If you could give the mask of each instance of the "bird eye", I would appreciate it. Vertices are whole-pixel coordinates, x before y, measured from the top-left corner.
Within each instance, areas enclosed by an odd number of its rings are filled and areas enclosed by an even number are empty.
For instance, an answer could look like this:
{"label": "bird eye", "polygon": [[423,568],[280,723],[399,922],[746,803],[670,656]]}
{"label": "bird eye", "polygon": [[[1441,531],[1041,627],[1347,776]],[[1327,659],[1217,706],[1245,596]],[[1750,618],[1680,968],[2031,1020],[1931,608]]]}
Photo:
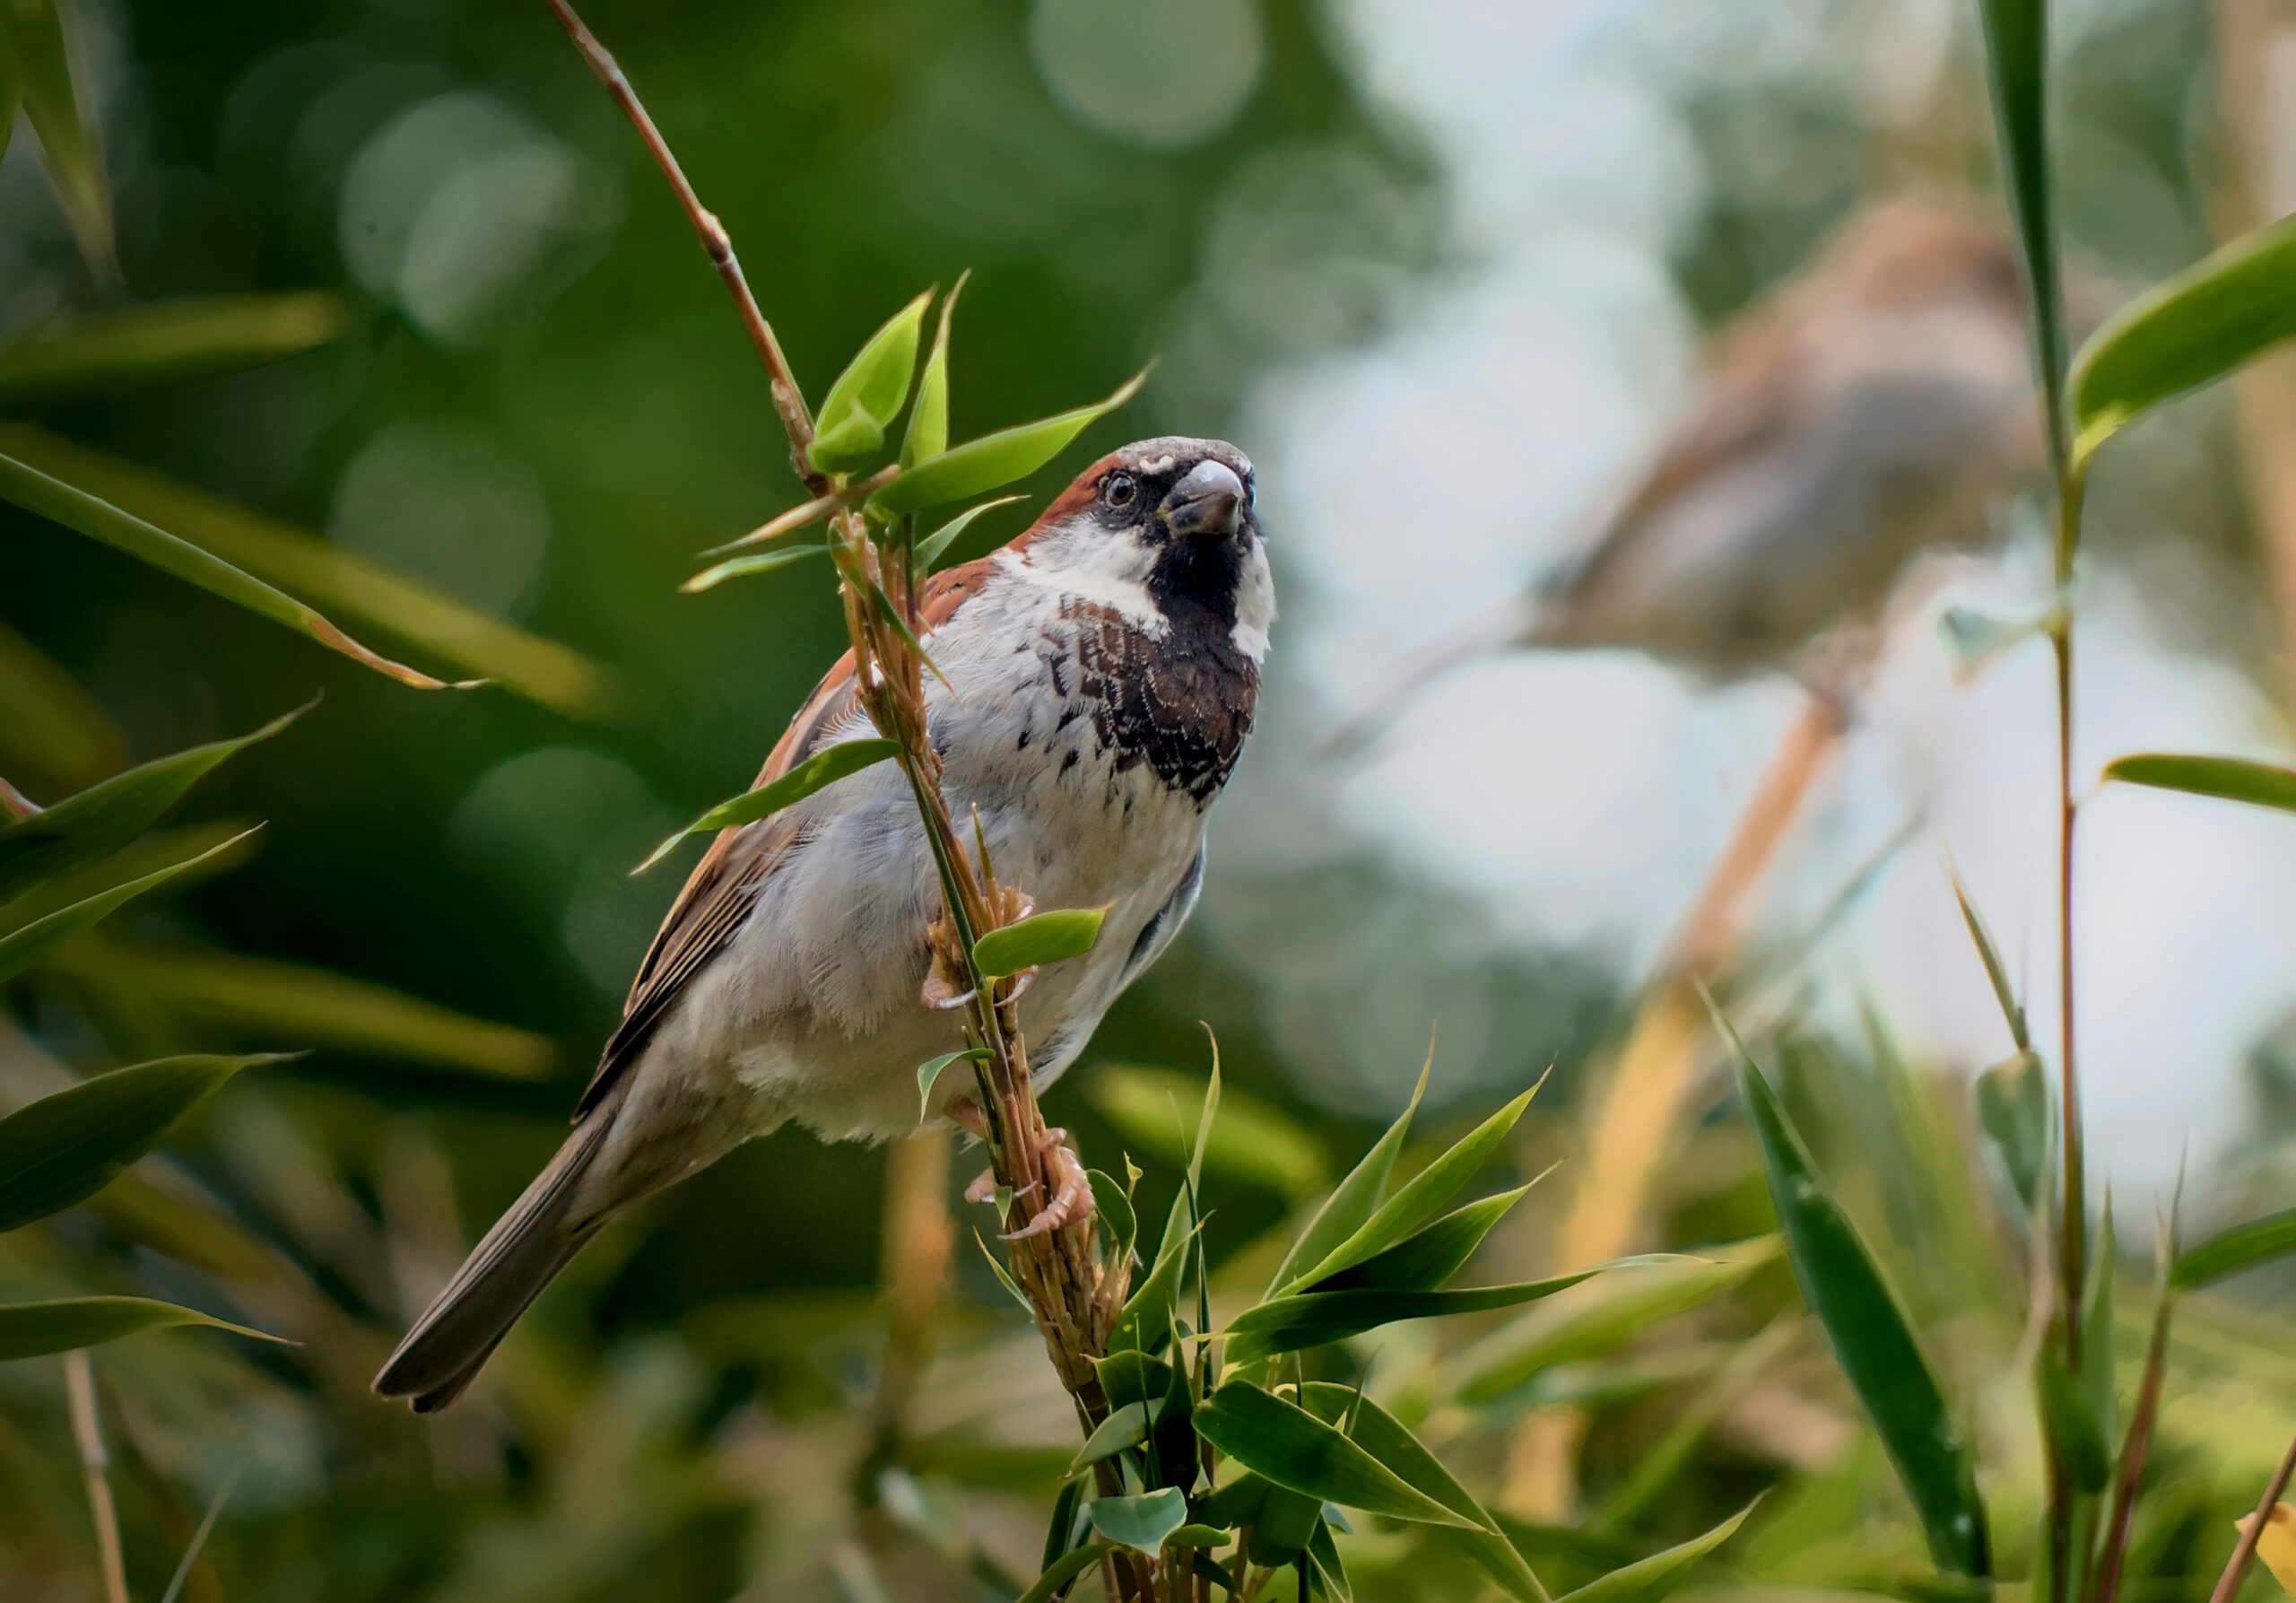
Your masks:
{"label": "bird eye", "polygon": [[1137,499],[1138,490],[1137,481],[1129,474],[1118,472],[1110,475],[1104,484],[1102,493],[1105,503],[1113,509],[1121,510],[1130,507]]}

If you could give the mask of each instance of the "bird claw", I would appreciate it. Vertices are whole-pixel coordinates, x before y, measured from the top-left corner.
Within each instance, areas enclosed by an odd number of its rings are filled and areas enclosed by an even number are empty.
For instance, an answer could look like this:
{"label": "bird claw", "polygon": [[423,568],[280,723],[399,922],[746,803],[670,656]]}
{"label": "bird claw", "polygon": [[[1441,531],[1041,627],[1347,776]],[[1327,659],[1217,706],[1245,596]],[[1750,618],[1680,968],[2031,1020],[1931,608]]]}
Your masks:
{"label": "bird claw", "polygon": [[1048,1164],[1048,1177],[1054,1188],[1050,1202],[1018,1231],[1006,1233],[1003,1239],[1009,1241],[1027,1240],[1051,1233],[1071,1224],[1082,1223],[1096,1216],[1097,1209],[1087,1173],[1075,1154],[1068,1147],[1066,1131],[1056,1128],[1044,1130],[1040,1147]]}

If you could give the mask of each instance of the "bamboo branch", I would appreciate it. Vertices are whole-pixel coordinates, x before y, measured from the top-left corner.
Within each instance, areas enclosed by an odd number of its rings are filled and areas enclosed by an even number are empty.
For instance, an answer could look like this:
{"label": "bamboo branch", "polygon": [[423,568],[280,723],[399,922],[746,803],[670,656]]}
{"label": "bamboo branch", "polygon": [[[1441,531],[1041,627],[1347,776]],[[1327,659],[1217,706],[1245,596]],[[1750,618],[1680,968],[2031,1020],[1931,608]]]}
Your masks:
{"label": "bamboo branch", "polygon": [[2242,1523],[2240,1538],[2209,1599],[2209,1603],[2231,1603],[2253,1558],[2257,1544],[2296,1469],[2296,1439],[2292,1441],[2260,1499],[2253,1516]]}
{"label": "bamboo branch", "polygon": [[109,1458],[101,1435],[91,1363],[84,1349],[68,1352],[64,1357],[69,1414],[96,1534],[106,1603],[127,1603],[128,1597],[117,1512],[109,1478]]}

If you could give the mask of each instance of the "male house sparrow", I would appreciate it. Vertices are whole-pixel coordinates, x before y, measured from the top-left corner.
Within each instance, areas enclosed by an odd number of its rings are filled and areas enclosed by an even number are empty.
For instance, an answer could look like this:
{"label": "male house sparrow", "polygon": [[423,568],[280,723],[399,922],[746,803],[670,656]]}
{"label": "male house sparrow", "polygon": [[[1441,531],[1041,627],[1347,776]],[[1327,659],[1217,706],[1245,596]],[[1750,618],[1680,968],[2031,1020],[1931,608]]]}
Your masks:
{"label": "male house sparrow", "polygon": [[[1206,815],[1249,731],[1274,603],[1248,458],[1225,442],[1164,437],[1127,446],[1094,464],[1024,533],[994,554],[934,576],[920,597],[925,641],[953,690],[927,679],[927,721],[954,815],[978,819],[1000,876],[1047,908],[1112,904],[1091,953],[1042,971],[1019,1005],[1039,1085],[1067,1068],[1117,996],[1170,945],[1202,886]],[[451,1404],[547,1283],[613,1215],[792,1119],[832,1140],[883,1140],[920,1128],[915,1067],[951,1045],[951,1022],[920,1002],[941,893],[913,797],[894,764],[849,775],[781,814],[718,835],[665,918],[561,1150],[475,1250],[383,1367],[374,1389],[427,1413]],[[874,734],[857,701],[850,653],[823,680],[770,754],[761,785],[835,742]],[[935,1085],[929,1118],[947,1118],[962,1077],[948,1074]]]}
{"label": "male house sparrow", "polygon": [[1472,639],[1445,645],[1335,744],[1358,745],[1415,687],[1466,659],[1507,648],[1631,648],[1718,681],[1796,666],[1807,648],[1840,624],[1872,621],[1910,560],[1930,546],[1984,539],[1987,500],[2041,458],[2021,265],[2008,236],[1949,203],[1904,197],[1857,215],[1810,267],[1720,340],[1708,380],[1584,553]]}

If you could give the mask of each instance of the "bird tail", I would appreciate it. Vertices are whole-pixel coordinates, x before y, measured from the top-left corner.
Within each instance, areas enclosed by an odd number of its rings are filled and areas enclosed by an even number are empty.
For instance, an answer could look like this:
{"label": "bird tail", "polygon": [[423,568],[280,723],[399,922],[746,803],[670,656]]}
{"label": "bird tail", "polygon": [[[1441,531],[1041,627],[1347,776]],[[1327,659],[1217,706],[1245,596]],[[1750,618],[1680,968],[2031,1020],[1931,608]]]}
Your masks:
{"label": "bird tail", "polygon": [[378,1395],[407,1398],[416,1413],[436,1413],[459,1398],[513,1325],[602,1224],[604,1209],[574,1215],[576,1198],[613,1122],[613,1103],[586,1117],[552,1161],[483,1239],[393,1353],[372,1384]]}
{"label": "bird tail", "polygon": [[1547,607],[1536,596],[1516,598],[1479,621],[1464,625],[1454,637],[1423,648],[1417,657],[1404,663],[1390,684],[1341,723],[1315,750],[1318,762],[1330,762],[1353,758],[1378,744],[1430,685],[1462,666],[1511,647],[1537,643]]}

